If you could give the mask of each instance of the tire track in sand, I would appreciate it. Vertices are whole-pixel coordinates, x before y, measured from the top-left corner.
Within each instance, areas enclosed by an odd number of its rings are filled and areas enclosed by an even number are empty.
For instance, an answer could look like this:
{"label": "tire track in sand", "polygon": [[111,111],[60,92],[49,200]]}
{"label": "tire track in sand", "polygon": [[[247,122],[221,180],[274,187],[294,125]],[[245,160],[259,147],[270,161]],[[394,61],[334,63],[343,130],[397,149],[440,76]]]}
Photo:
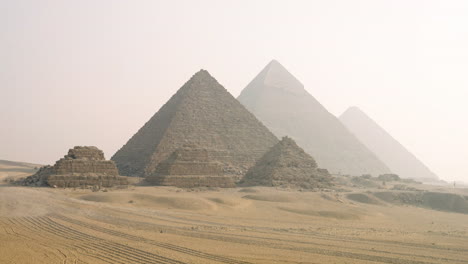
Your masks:
{"label": "tire track in sand", "polygon": [[249,262],[241,261],[207,253],[195,250],[188,248],[166,243],[159,242],[141,237],[128,234],[112,230],[102,227],[85,223],[76,219],[72,219],[62,215],[52,215],[53,218],[59,219],[69,223],[73,224],[104,233],[114,236],[124,238],[130,240],[142,242],[156,246],[182,253],[198,257],[223,263],[232,264],[249,264]]}
{"label": "tire track in sand", "polygon": [[184,264],[183,262],[161,256],[145,251],[134,248],[114,242],[104,240],[104,239],[87,234],[65,226],[50,220],[48,217],[25,217],[21,218],[13,218],[15,222],[30,229],[35,232],[39,230],[47,232],[64,239],[73,241],[78,244],[73,246],[82,250],[88,255],[109,263],[122,263],[163,264]]}

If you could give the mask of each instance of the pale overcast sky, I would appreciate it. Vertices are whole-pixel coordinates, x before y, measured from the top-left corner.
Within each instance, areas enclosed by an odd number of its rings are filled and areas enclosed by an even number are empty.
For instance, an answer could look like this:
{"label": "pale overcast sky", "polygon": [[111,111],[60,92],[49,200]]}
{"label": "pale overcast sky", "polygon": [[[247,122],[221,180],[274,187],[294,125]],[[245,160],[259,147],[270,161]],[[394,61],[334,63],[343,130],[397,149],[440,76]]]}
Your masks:
{"label": "pale overcast sky", "polygon": [[362,109],[441,177],[447,180],[468,180],[468,1],[392,0],[344,1],[251,1],[205,1],[55,0],[0,0],[0,159],[24,161],[46,164],[54,162],[75,145],[94,145],[102,148],[109,159],[199,68],[206,69],[236,97],[255,75],[272,59],[277,59],[304,84],[307,90],[335,115],[340,115],[349,106],[356,105]]}

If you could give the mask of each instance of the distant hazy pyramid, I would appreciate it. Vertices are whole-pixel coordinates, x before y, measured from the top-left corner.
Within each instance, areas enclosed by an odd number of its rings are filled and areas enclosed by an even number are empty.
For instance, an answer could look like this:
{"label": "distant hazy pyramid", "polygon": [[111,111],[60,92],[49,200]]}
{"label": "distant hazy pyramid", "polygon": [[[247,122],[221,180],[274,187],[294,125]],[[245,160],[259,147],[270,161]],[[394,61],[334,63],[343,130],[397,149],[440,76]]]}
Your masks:
{"label": "distant hazy pyramid", "polygon": [[242,92],[237,99],[272,131],[278,137],[289,135],[302,147],[317,160],[319,164],[333,173],[352,174],[352,175],[369,174],[377,175],[391,172],[388,168],[350,132],[346,128],[337,118],[330,113],[312,96],[304,89],[303,85],[282,66],[275,60],[268,64]]}
{"label": "distant hazy pyramid", "polygon": [[438,177],[432,172],[419,160],[382,128],[357,107],[351,107],[346,112],[341,115],[340,119],[345,126],[353,133],[388,166],[395,173],[404,178],[423,179],[437,179]]}
{"label": "distant hazy pyramid", "polygon": [[146,176],[152,174],[160,162],[165,161],[175,151],[185,145],[193,145],[212,150],[217,155],[210,157],[223,165],[223,173],[240,178],[271,146],[278,142],[277,138],[204,69],[197,73],[186,83],[177,92],[112,158],[116,163],[121,174],[131,176]]}
{"label": "distant hazy pyramid", "polygon": [[283,137],[283,139],[269,150],[247,173],[242,181],[243,185],[250,186],[254,186],[258,185],[265,186],[282,186],[308,188],[308,189],[317,188],[324,188],[332,186],[332,178],[326,169],[319,169],[315,160],[294,142],[291,138]]}

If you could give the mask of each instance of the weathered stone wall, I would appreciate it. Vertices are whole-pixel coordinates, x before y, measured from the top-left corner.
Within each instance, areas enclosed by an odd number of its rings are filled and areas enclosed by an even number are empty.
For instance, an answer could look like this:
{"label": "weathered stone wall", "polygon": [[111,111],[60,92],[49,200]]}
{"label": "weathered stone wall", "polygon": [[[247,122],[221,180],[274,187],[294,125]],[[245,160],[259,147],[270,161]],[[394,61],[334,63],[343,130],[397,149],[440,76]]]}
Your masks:
{"label": "weathered stone wall", "polygon": [[48,185],[52,186],[68,188],[83,187],[89,186],[110,187],[117,185],[128,185],[128,181],[126,177],[118,176],[105,175],[84,173],[85,174],[74,174],[50,175],[47,180]]}
{"label": "weathered stone wall", "polygon": [[98,149],[98,148],[91,146],[87,146],[83,147],[81,146],[77,146],[72,149],[70,149],[68,153],[64,158],[67,159],[72,159],[93,160],[105,160],[104,154],[103,151]]}
{"label": "weathered stone wall", "polygon": [[222,168],[220,164],[212,163],[185,162],[179,162],[176,164],[166,164],[162,163],[160,167],[155,172],[161,174],[174,175],[218,175],[218,176],[222,175]]}
{"label": "weathered stone wall", "polygon": [[91,160],[83,159],[85,160],[77,159],[61,159],[55,164],[55,168],[56,174],[84,173],[96,173],[108,175],[115,175],[113,176],[119,175],[115,164],[113,161],[99,160]]}
{"label": "weathered stone wall", "polygon": [[208,187],[232,188],[236,186],[232,178],[227,176],[210,176],[190,175],[191,176],[184,175],[172,175],[167,177],[148,177],[147,179],[152,183],[157,185],[168,186],[174,186],[182,188]]}

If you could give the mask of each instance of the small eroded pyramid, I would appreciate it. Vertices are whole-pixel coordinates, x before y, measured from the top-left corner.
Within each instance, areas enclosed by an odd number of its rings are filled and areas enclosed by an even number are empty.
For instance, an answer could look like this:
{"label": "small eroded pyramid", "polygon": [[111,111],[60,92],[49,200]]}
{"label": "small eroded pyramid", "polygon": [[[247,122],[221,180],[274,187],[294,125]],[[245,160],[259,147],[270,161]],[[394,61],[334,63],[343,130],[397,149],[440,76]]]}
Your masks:
{"label": "small eroded pyramid", "polygon": [[278,62],[273,60],[252,80],[237,99],[274,133],[278,138],[287,135],[293,138],[305,151],[314,156],[319,164],[333,173],[349,174],[353,175],[370,174],[377,175],[391,172],[386,165],[373,153],[362,144],[335,116],[330,113],[311,95],[305,90],[303,85]]}
{"label": "small eroded pyramid", "polygon": [[233,178],[225,175],[224,173],[222,164],[214,160],[212,156],[217,157],[216,153],[206,149],[200,148],[194,145],[184,145],[184,146],[176,150],[164,161],[160,162],[156,168],[154,173],[146,177],[147,181],[156,185],[173,186],[184,188],[205,187],[236,187]]}
{"label": "small eroded pyramid", "polygon": [[186,145],[194,145],[204,149],[212,150],[216,155],[209,157],[214,161],[221,163],[224,174],[229,175],[236,179],[240,179],[246,172],[271,146],[278,142],[277,138],[204,69],[197,73],[174,94],[166,104],[111,158],[116,162],[121,174],[131,176],[146,176],[153,175],[158,165],[169,158],[175,151]]}
{"label": "small eroded pyramid", "polygon": [[294,142],[294,140],[288,137],[283,137],[281,141],[274,146],[258,161],[256,165],[249,170],[242,181],[242,184],[248,186],[278,186],[297,187],[310,189],[317,188],[327,188],[333,185],[331,176],[326,169],[319,169],[315,160]]}
{"label": "small eroded pyramid", "polygon": [[91,146],[77,146],[67,152],[69,153],[59,160],[52,166],[45,166],[39,169],[37,173],[25,179],[21,184],[28,185],[32,185],[41,186],[46,185],[60,187],[84,187],[88,186],[111,187],[117,185],[128,185],[127,178],[119,175],[116,165],[113,161],[105,160],[103,152],[98,148]]}
{"label": "small eroded pyramid", "polygon": [[357,107],[351,107],[339,117],[341,122],[355,135],[388,166],[395,173],[404,178],[408,178],[424,180],[436,180],[439,178],[432,171],[387,132],[373,120]]}

